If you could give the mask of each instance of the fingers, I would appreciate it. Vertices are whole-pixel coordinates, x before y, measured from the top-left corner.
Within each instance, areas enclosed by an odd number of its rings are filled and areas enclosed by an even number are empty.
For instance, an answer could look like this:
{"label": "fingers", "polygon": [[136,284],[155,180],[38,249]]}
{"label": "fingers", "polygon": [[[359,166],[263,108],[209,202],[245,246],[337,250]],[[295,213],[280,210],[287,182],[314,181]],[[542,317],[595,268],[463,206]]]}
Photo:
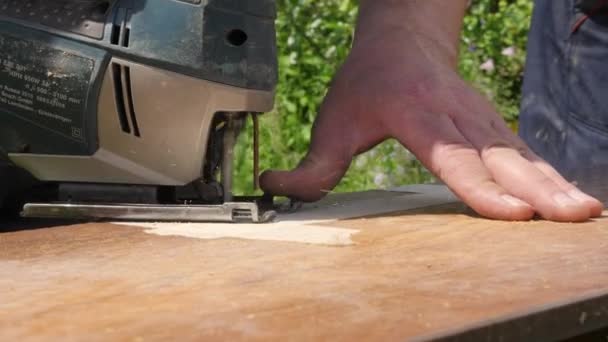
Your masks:
{"label": "fingers", "polygon": [[570,184],[545,162],[538,158],[533,161],[523,156],[532,156],[533,154],[514,134],[502,127],[505,122],[486,120],[480,120],[476,122],[460,122],[456,119],[456,124],[466,137],[480,152],[481,157],[484,163],[497,183],[508,189],[510,194],[532,205],[539,213],[543,217],[550,220],[571,222],[576,221],[584,221],[593,216],[601,215],[602,207],[599,202],[581,192]]}
{"label": "fingers", "polygon": [[551,166],[531,151],[525,156],[542,172],[550,178],[565,192],[571,197],[584,204],[589,208],[590,216],[594,218],[602,215],[604,208],[603,204],[598,200],[584,193],[574,185],[566,180]]}
{"label": "fingers", "polygon": [[490,146],[482,149],[482,159],[498,183],[509,189],[510,193],[532,205],[544,218],[555,221],[585,221],[591,216],[590,210],[586,204],[577,200],[564,190],[552,179],[542,172],[529,161],[521,156],[519,152],[508,146]]}
{"label": "fingers", "polygon": [[457,129],[451,119],[446,115],[417,115],[406,122],[402,119],[394,127],[393,136],[410,149],[430,170],[447,184],[450,189],[477,212],[482,215],[490,218],[506,220],[528,220],[534,216],[534,209],[528,204],[512,196],[501,186],[494,181],[491,174],[481,160],[477,150],[471,145]]}
{"label": "fingers", "polygon": [[583,203],[589,208],[591,217],[598,217],[602,215],[604,208],[603,204],[598,200],[586,194],[559,174],[552,166],[537,155],[526,145],[524,141],[513,133],[503,121],[502,124],[495,127],[499,133],[504,137],[528,160],[537,168],[556,183],[562,190],[567,193],[573,198]]}

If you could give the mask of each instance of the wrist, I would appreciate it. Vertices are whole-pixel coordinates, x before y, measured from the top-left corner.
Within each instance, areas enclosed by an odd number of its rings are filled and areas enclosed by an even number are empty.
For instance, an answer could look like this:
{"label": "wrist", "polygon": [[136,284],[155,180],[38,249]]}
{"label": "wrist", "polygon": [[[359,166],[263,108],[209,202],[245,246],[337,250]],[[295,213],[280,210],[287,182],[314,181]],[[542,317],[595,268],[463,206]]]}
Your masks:
{"label": "wrist", "polygon": [[463,18],[468,0],[425,0],[421,1],[413,0],[361,0],[360,11],[356,29],[353,50],[362,50],[369,53],[371,49],[379,49],[399,53],[398,49],[407,54],[423,53],[427,59],[451,66],[455,68],[457,64],[460,32]]}

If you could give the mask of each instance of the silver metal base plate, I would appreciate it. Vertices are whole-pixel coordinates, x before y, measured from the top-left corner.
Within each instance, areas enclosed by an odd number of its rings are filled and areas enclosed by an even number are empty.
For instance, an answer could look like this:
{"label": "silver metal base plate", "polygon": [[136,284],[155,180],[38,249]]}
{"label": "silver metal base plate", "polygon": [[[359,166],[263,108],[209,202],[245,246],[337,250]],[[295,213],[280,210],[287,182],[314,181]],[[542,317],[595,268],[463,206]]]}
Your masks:
{"label": "silver metal base plate", "polygon": [[72,203],[29,203],[25,205],[21,213],[21,217],[40,218],[83,219],[112,220],[153,221],[186,222],[244,222],[265,223],[273,220],[276,215],[273,211],[261,213],[257,204],[248,202],[238,203],[230,202],[219,205],[158,205],[136,204],[94,204]]}

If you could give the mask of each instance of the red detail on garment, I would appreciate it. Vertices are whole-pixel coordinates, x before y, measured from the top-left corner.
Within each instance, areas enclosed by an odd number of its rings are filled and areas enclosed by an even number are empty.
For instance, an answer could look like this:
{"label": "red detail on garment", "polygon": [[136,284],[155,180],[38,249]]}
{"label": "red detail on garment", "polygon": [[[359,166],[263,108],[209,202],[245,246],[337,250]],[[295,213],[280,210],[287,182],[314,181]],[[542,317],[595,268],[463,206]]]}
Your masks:
{"label": "red detail on garment", "polygon": [[587,13],[582,16],[582,17],[578,19],[572,28],[571,33],[573,33],[577,32],[584,23],[590,18],[598,13],[602,9],[608,5],[608,0],[598,0],[595,6]]}

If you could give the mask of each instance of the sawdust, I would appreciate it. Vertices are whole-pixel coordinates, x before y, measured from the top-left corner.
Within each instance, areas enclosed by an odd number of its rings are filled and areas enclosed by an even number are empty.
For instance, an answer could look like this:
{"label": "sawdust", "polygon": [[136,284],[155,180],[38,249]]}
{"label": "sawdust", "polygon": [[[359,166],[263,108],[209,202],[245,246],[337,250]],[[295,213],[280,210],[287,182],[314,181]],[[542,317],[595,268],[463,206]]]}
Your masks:
{"label": "sawdust", "polygon": [[344,246],[353,245],[352,235],[357,234],[359,230],[289,223],[251,224],[225,224],[203,223],[116,223],[118,224],[145,228],[146,233],[163,236],[178,236],[201,239],[219,239],[228,238],[252,240],[275,241],[291,242],[333,246]]}
{"label": "sawdust", "polygon": [[418,185],[398,188],[387,191],[372,191],[363,193],[341,194],[333,195],[317,203],[305,204],[298,212],[279,215],[276,222],[263,224],[186,223],[158,222],[128,222],[114,223],[118,225],[145,228],[146,233],[163,236],[179,236],[200,239],[238,239],[288,242],[334,246],[349,246],[354,244],[352,237],[360,231],[353,229],[338,228],[330,226],[337,221],[355,218],[387,214],[452,202],[457,200],[455,196],[443,186],[435,185]]}

